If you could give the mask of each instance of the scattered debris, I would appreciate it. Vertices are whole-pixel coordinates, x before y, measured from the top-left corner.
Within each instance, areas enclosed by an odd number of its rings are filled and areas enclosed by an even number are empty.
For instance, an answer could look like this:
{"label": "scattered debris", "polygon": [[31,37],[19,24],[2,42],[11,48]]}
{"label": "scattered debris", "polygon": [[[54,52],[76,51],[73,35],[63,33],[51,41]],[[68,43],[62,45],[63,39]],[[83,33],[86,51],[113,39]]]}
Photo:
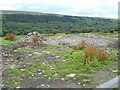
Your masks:
{"label": "scattered debris", "polygon": [[67,75],[67,77],[73,77],[77,74],[74,73],[70,73],[72,74]]}

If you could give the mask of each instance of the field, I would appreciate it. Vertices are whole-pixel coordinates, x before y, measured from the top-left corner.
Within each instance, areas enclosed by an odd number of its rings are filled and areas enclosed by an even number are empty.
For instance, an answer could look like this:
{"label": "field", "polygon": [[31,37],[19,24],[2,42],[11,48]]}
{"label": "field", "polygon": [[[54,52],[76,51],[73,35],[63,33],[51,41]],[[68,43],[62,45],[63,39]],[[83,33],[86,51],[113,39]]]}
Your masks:
{"label": "field", "polygon": [[[33,42],[32,40],[31,42],[21,41],[21,38],[25,37],[23,36],[17,36],[17,40],[15,41],[4,40],[4,37],[1,37],[0,40],[1,40],[0,44],[2,52],[2,65],[3,63],[2,77],[4,85],[4,88],[12,87],[15,88],[69,88],[94,88],[105,82],[110,80],[115,77],[119,74],[118,67],[118,59],[119,51],[117,47],[118,34],[114,34],[93,33],[89,34],[91,33],[87,34],[60,34],[62,35],[56,34],[43,34],[47,40],[46,41],[45,43]],[[100,53],[100,54],[96,55],[95,53],[91,53],[91,50],[88,55],[85,50],[89,50],[90,46],[87,49],[86,48],[79,46],[79,42],[83,42],[82,41],[87,44],[93,46],[92,50]],[[59,45],[58,43],[62,41],[66,41],[65,45]],[[67,44],[71,43],[71,45],[75,45],[77,47],[72,47]],[[99,52],[99,50],[103,50],[102,53]],[[96,43],[91,43],[96,40]]]}

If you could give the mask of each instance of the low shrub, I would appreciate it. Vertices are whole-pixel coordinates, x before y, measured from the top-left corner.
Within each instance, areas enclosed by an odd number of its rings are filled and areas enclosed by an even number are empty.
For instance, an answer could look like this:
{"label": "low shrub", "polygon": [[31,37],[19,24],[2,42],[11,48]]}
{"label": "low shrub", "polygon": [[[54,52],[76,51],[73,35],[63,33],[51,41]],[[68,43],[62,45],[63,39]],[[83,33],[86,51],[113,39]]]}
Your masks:
{"label": "low shrub", "polygon": [[34,37],[32,38],[33,42],[37,42],[40,41],[41,43],[41,39],[38,37]]}
{"label": "low shrub", "polygon": [[87,46],[84,50],[84,55],[85,53],[84,58],[85,56],[84,63],[85,64],[91,62],[94,64],[96,64],[96,60],[102,61],[106,61],[109,60],[109,56],[112,55],[108,53],[103,49],[99,49],[93,46],[87,45]]}
{"label": "low shrub", "polygon": [[87,47],[87,44],[83,39],[80,45],[82,49],[83,49]]}
{"label": "low shrub", "polygon": [[75,46],[71,46],[71,48],[75,50],[79,50],[83,49],[87,47],[87,44],[83,39],[81,43],[80,42]]}
{"label": "low shrub", "polygon": [[97,49],[97,55],[99,59],[99,60],[104,61],[108,61],[109,60],[109,56],[112,54],[107,52],[103,49]]}
{"label": "low shrub", "polygon": [[6,34],[4,39],[7,40],[15,41],[16,39],[16,35],[12,33],[8,33]]}

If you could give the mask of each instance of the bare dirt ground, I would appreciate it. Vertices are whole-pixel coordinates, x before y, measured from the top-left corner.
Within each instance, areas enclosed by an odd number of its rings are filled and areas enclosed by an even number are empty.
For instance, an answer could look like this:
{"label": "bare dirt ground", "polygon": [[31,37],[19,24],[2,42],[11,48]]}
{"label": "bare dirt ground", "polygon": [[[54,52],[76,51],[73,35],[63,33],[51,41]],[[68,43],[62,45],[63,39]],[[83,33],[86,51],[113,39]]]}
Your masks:
{"label": "bare dirt ground", "polygon": [[[8,50],[11,49],[15,50],[16,49],[20,48],[27,47],[35,49],[40,49],[46,45],[47,44],[59,44],[60,42],[65,43],[65,45],[71,46],[72,45],[76,45],[83,40],[84,40],[88,43],[93,45],[97,47],[104,47],[115,48],[109,50],[111,51],[115,49],[118,49],[118,39],[116,38],[108,38],[99,36],[95,36],[91,35],[90,36],[86,35],[69,35],[71,36],[67,36],[51,37],[47,37],[47,40],[43,43],[45,44],[35,44],[30,42],[24,43],[20,43],[14,44],[8,47],[3,47],[3,52],[6,54],[4,54],[2,59],[3,61],[3,69],[4,67],[5,69],[7,65],[17,64],[15,65],[23,65],[28,62],[31,61],[32,61],[30,57],[26,58],[25,59],[24,54],[14,53],[9,52]],[[117,74],[113,73],[112,70],[117,70],[117,66],[114,66],[114,65],[99,71],[96,72],[98,73],[92,75],[94,78],[94,85],[90,85],[86,86],[79,85],[71,81],[61,80],[62,79],[51,81],[47,79],[42,75],[40,75],[37,79],[34,77],[30,78],[32,79],[26,78],[24,78],[22,82],[22,86],[26,88],[32,87],[33,88],[85,88],[94,87],[103,83],[117,76]],[[8,78],[12,76],[11,75],[7,75],[3,73],[3,80],[5,80],[10,79]],[[49,56],[49,59],[55,59],[53,57]],[[45,61],[46,60],[48,59],[48,56],[44,56],[46,57]],[[19,58],[22,56],[23,56],[23,58]],[[30,52],[26,52],[24,53],[28,53]],[[7,57],[6,55],[7,53]],[[4,73],[4,69],[3,70]]]}
{"label": "bare dirt ground", "polygon": [[59,42],[63,42],[67,45],[71,45],[69,46],[74,45],[76,45],[83,40],[87,42],[86,43],[93,45],[97,47],[105,47],[116,48],[117,50],[118,46],[118,38],[114,38],[101,36],[87,35],[67,35],[69,36],[65,36],[53,37],[48,37],[45,43],[48,44],[58,44]]}

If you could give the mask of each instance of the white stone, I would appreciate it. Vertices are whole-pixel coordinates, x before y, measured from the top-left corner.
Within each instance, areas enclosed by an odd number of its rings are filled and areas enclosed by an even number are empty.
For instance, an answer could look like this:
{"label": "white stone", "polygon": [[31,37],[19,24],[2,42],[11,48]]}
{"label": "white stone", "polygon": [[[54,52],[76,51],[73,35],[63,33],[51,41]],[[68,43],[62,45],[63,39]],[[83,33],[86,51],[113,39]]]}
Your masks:
{"label": "white stone", "polygon": [[41,86],[46,86],[43,84],[41,84]]}
{"label": "white stone", "polygon": [[86,84],[83,84],[83,86],[86,86]]}
{"label": "white stone", "polygon": [[29,56],[32,56],[32,54],[29,54]]}
{"label": "white stone", "polygon": [[41,69],[38,69],[38,71],[41,71]]}
{"label": "white stone", "polygon": [[59,58],[61,56],[56,56],[56,58]]}
{"label": "white stone", "polygon": [[34,76],[33,73],[32,76]]}
{"label": "white stone", "polygon": [[66,79],[62,78],[60,79],[64,81]]}
{"label": "white stone", "polygon": [[20,71],[25,71],[25,69],[20,69]]}
{"label": "white stone", "polygon": [[43,75],[46,77],[48,75]]}
{"label": "white stone", "polygon": [[46,52],[48,54],[51,52]]}
{"label": "white stone", "polygon": [[49,87],[51,86],[47,84],[48,88]]}
{"label": "white stone", "polygon": [[39,55],[42,53],[36,52],[34,52],[34,54]]}
{"label": "white stone", "polygon": [[10,68],[14,68],[13,64],[11,67],[10,65]]}
{"label": "white stone", "polygon": [[70,73],[72,74],[67,75],[67,77],[73,77],[77,74],[74,73]]}
{"label": "white stone", "polygon": [[38,73],[40,75],[43,73]]}
{"label": "white stone", "polygon": [[113,73],[114,71],[114,73],[119,71],[117,70],[112,70]]}
{"label": "white stone", "polygon": [[84,79],[81,81],[91,81],[88,79]]}
{"label": "white stone", "polygon": [[48,79],[50,80],[52,78],[49,77]]}
{"label": "white stone", "polygon": [[65,62],[67,60],[62,60]]}
{"label": "white stone", "polygon": [[57,76],[58,74],[57,73],[52,76]]}
{"label": "white stone", "polygon": [[19,86],[15,88],[20,88],[20,86]]}

